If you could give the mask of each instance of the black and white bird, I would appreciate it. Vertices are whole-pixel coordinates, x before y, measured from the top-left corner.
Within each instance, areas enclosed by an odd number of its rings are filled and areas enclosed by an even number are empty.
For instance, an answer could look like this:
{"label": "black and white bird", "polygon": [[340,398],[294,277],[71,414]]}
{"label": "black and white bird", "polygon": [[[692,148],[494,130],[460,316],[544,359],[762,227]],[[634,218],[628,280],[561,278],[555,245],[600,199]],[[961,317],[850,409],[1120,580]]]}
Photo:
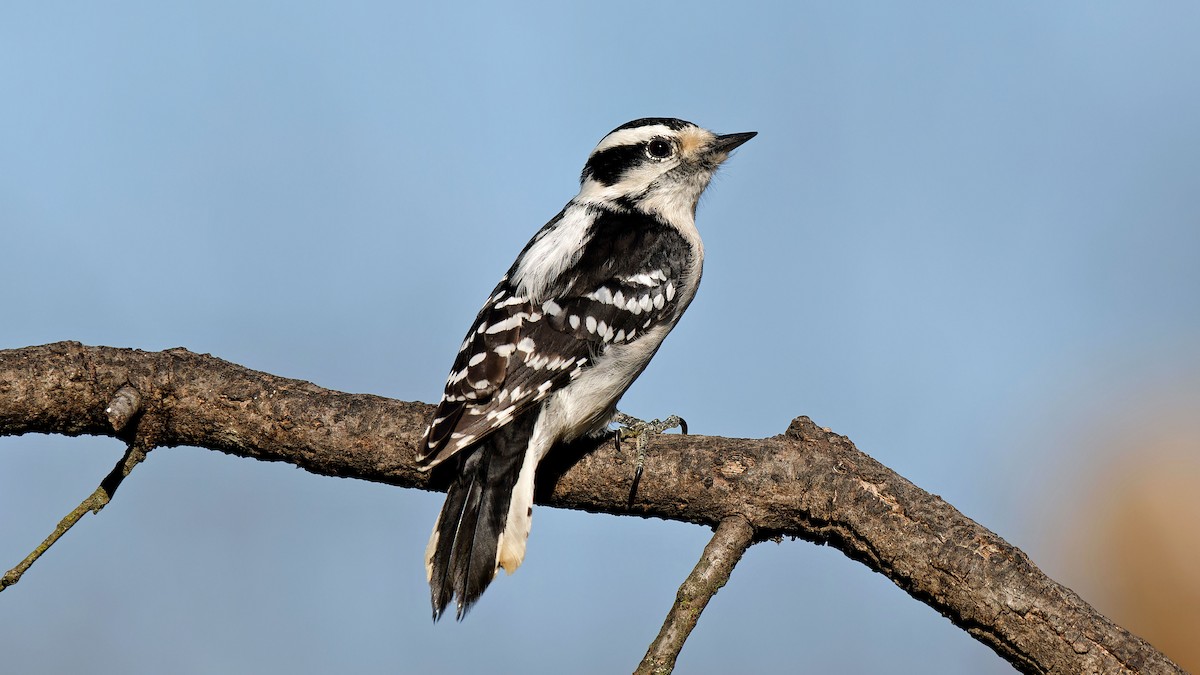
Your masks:
{"label": "black and white bird", "polygon": [[649,117],[624,124],[605,136],[591,153],[582,172],[580,192],[531,239],[483,305],[460,348],[439,406],[418,450],[418,463],[427,471],[447,460],[456,461],[456,473],[425,553],[435,621],[455,597],[460,620],[502,567],[510,574],[522,563],[530,530],[536,467],[557,444],[605,432],[616,411],[617,402],[646,366],[693,299],[700,281],[704,251],[695,223],[696,204],[720,164],[757,132],[718,135],[683,120]]}

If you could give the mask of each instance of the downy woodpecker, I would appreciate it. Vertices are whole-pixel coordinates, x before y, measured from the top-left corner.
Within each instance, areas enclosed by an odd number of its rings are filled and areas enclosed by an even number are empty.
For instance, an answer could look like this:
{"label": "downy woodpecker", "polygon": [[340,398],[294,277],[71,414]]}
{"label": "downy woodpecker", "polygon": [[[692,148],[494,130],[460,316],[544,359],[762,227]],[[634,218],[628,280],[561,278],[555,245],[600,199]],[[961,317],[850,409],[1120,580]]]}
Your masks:
{"label": "downy woodpecker", "polygon": [[458,352],[439,405],[417,453],[425,471],[449,459],[456,463],[454,478],[425,553],[435,621],[455,597],[460,620],[502,567],[510,574],[522,563],[530,530],[536,466],[557,444],[604,431],[614,416],[618,400],[642,372],[692,300],[700,281],[704,251],[694,220],[698,199],[730,152],[757,134],[753,132],[718,135],[678,118],[646,118],[624,124],[605,136],[591,153],[583,169],[580,192],[530,240],[483,305]]}

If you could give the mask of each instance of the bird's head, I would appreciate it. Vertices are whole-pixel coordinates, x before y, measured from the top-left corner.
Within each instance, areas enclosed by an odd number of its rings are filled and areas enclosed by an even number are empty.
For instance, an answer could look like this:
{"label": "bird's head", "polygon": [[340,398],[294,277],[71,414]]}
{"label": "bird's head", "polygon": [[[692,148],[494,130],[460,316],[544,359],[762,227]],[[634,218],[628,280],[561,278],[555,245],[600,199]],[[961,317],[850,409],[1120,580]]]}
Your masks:
{"label": "bird's head", "polygon": [[717,135],[692,123],[672,118],[644,118],[621,125],[605,136],[591,153],[581,175],[581,191],[576,201],[646,212],[672,222],[694,218],[697,202],[716,170],[729,156],[732,150],[754,137],[757,132]]}

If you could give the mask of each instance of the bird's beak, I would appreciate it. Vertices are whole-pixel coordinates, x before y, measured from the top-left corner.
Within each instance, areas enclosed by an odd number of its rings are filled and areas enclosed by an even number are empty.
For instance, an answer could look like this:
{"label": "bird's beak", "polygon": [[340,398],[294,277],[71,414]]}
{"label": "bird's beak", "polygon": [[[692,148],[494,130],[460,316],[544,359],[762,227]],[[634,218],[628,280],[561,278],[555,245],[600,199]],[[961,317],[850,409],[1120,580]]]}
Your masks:
{"label": "bird's beak", "polygon": [[727,153],[743,144],[757,135],[757,132],[745,132],[722,135],[717,136],[709,150],[715,153]]}

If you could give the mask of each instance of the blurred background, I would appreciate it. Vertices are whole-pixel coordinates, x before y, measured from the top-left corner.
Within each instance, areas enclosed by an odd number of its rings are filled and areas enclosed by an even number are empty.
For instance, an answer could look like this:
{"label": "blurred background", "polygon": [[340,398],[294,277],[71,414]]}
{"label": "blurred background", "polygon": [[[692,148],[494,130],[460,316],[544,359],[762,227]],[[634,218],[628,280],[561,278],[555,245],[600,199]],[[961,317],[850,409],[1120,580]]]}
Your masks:
{"label": "blurred background", "polygon": [[[0,17],[0,349],[64,340],[154,350],[178,346],[334,389],[433,402],[475,310],[527,239],[573,195],[586,154],[609,129],[639,116],[679,116],[721,132],[760,131],[727,165],[699,207],[708,258],[699,298],[621,407],[642,417],[682,414],[696,434],[773,436],[804,413],[1025,550],[1048,573],[1191,669],[1200,669],[1200,524],[1200,40],[1200,6],[1188,2],[822,3],[532,3],[520,9],[455,3],[117,2],[6,3]],[[464,623],[431,624],[421,556],[441,495],[327,477],[193,448],[156,449],[100,516],[89,516],[0,599],[0,652],[10,673],[629,672],[637,663],[711,532],[696,526],[539,508],[521,572],[498,580]],[[679,672],[1012,673],[1011,667],[935,612],[837,551],[800,541],[755,545],[700,621],[679,662]],[[123,453],[114,439],[0,438],[0,568],[15,566],[89,492]]]}

